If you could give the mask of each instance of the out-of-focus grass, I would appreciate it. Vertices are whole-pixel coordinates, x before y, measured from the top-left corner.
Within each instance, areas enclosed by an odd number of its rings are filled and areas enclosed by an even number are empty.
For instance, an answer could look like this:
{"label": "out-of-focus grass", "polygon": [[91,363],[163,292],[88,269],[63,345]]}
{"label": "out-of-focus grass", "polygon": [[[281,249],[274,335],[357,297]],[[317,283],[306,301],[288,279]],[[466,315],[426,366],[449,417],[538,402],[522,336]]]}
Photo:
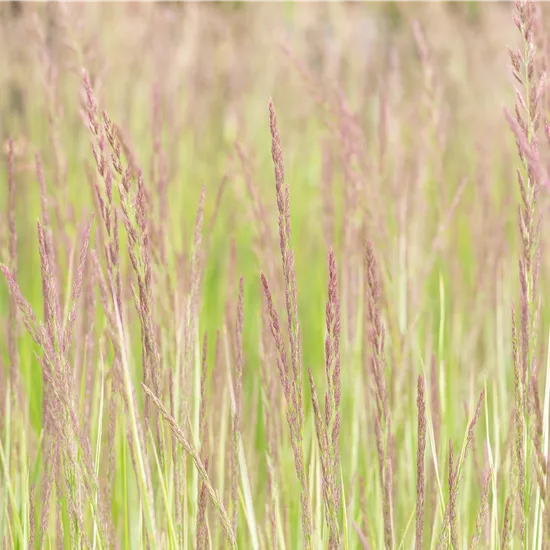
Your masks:
{"label": "out-of-focus grass", "polygon": [[[487,399],[458,501],[461,546],[465,547],[475,525],[482,471],[495,468],[486,547],[499,548],[505,501],[509,493],[509,429],[513,400],[510,310],[518,295],[515,151],[501,108],[514,102],[505,46],[517,43],[509,6],[495,5],[282,5],[121,5],[27,6],[17,18],[2,6],[0,40],[7,46],[0,55],[0,139],[15,136],[19,285],[36,312],[42,312],[42,288],[35,222],[40,215],[40,198],[33,165],[34,151],[41,152],[50,192],[63,208],[68,202],[77,221],[93,209],[93,194],[86,177],[85,162],[93,167],[89,134],[79,116],[82,66],[90,72],[100,104],[122,129],[148,178],[152,147],[152,88],[158,85],[169,183],[168,236],[175,250],[190,252],[201,186],[206,186],[204,243],[209,243],[202,284],[199,332],[210,336],[209,362],[213,366],[215,333],[228,322],[226,307],[235,305],[240,273],[245,282],[243,441],[256,518],[265,546],[264,504],[268,497],[260,382],[261,296],[259,273],[266,268],[254,245],[258,234],[235,145],[237,139],[246,150],[254,183],[265,204],[274,243],[278,243],[267,99],[271,95],[276,103],[290,189],[304,367],[311,365],[318,385],[323,386],[326,285],[327,281],[323,173],[328,146],[334,167],[331,202],[335,209],[335,246],[341,275],[363,261],[360,241],[354,241],[356,257],[345,249],[342,233],[350,212],[342,211],[346,163],[338,119],[331,110],[344,96],[367,140],[354,162],[363,163],[358,183],[361,202],[357,217],[375,245],[382,273],[391,403],[396,441],[394,491],[395,546],[411,547],[414,536],[416,425],[416,377],[423,372],[430,385],[430,360],[436,360],[442,409],[439,448],[427,450],[428,494],[435,497],[434,453],[446,500],[447,444],[450,437],[459,450],[473,406],[481,389],[487,388]],[[371,548],[382,547],[381,495],[374,442],[370,380],[362,365],[362,337],[342,343],[342,393],[341,464],[346,501],[346,545],[360,547],[351,519],[367,529]],[[121,547],[144,544],[136,526],[141,517],[134,474],[122,426],[117,427],[113,513]],[[18,436],[3,427],[3,448],[23,442],[35,453],[42,423],[42,376],[31,338],[21,329],[17,340],[31,421]],[[282,527],[287,549],[301,546],[299,498],[283,412],[279,475]],[[306,419],[304,442],[316,529],[322,530],[321,482],[309,389],[304,392]],[[0,491],[3,509],[0,533],[11,546],[22,547],[13,510],[4,473]],[[362,316],[361,281],[340,280],[340,288],[353,294],[343,309],[343,333]],[[128,302],[133,381],[139,391],[141,342],[130,296]],[[19,504],[27,502],[21,482],[36,455],[13,453],[22,461],[10,463]],[[59,138],[58,154],[66,169],[68,196],[64,199],[54,184],[56,149],[52,142],[51,127]],[[219,446],[222,433],[211,425],[214,480],[230,463]],[[426,541],[436,541],[441,523],[439,512],[427,496]],[[242,495],[238,542],[245,549],[251,542]],[[195,494],[189,497],[188,547],[194,547]],[[213,546],[222,541],[215,513],[209,506],[208,517]],[[8,325],[8,292],[0,286],[1,328]],[[227,179],[212,233],[207,232],[222,179]],[[543,218],[541,288],[548,282]],[[428,57],[424,57],[413,31],[417,19],[423,32]],[[67,278],[69,249],[59,251],[61,281]],[[312,82],[280,47],[283,42],[311,74]],[[367,506],[361,510],[357,478],[365,478]],[[1,173],[0,210],[6,212],[6,172]],[[543,292],[540,327],[545,335],[549,313]],[[106,320],[98,308],[95,331],[103,339]],[[165,369],[175,358],[169,342],[163,342]],[[537,355],[542,374],[547,343],[542,337]],[[2,223],[2,260],[7,258],[7,225]],[[164,505],[160,488],[154,493],[157,517]],[[279,250],[261,251],[279,266]],[[77,225],[70,223],[64,228],[73,240],[77,235]],[[228,396],[214,416],[228,414]],[[93,402],[93,422],[99,421],[99,403]],[[235,271],[230,279],[232,243],[235,251]],[[48,543],[53,546],[56,532],[52,520]],[[347,310],[356,306],[357,318],[345,319]],[[98,402],[100,378],[94,380],[94,399]],[[175,275],[175,258],[171,255],[167,268]],[[318,93],[326,94],[326,105],[315,102]],[[7,346],[0,348],[7,365]],[[124,272],[131,268],[123,254]],[[325,531],[316,534],[325,545]],[[225,326],[231,339],[234,326]]]}

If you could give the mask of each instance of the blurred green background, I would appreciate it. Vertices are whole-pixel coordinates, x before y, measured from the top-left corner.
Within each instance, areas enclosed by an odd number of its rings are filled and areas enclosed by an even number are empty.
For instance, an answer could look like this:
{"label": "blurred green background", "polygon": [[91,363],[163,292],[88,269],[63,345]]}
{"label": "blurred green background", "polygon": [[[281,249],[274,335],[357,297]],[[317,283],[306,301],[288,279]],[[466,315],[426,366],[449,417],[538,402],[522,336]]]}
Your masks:
{"label": "blurred green background", "polygon": [[[502,111],[515,101],[506,48],[518,42],[509,3],[276,3],[164,4],[0,4],[0,142],[5,153],[8,135],[16,144],[17,219],[20,286],[38,312],[42,308],[42,295],[35,223],[41,208],[34,166],[36,151],[43,159],[50,194],[71,239],[94,202],[85,167],[93,165],[89,134],[82,117],[82,68],[89,72],[100,105],[120,128],[148,181],[153,160],[155,105],[160,113],[161,145],[166,162],[168,209],[159,215],[168,220],[168,238],[175,253],[167,259],[175,274],[176,252],[189,252],[201,186],[206,186],[205,241],[208,245],[201,301],[200,327],[211,335],[227,321],[226,304],[236,300],[239,273],[245,279],[245,394],[257,395],[261,305],[259,274],[272,260],[279,271],[275,193],[267,103],[272,96],[277,112],[290,188],[304,362],[322,379],[327,246],[335,246],[340,271],[345,331],[352,336],[359,302],[355,280],[362,264],[363,236],[373,240],[382,271],[394,394],[403,407],[396,412],[396,426],[414,410],[415,392],[405,392],[433,353],[441,366],[446,435],[458,438],[464,434],[464,405],[488,379],[511,389],[510,307],[517,295],[518,236],[515,145]],[[269,249],[258,247],[259,230],[246,180],[246,172],[263,203],[272,238]],[[345,345],[342,378],[344,407],[351,412],[355,375],[353,344]],[[40,386],[29,337],[21,335],[22,368],[28,389]],[[246,424],[248,451],[261,450],[265,444],[262,426]],[[548,284],[546,224],[543,220],[541,289]],[[6,326],[8,297],[5,285],[0,285],[0,323]],[[6,212],[6,170],[0,174],[0,212]],[[7,224],[0,224],[1,259],[7,259]],[[496,413],[508,418],[509,401],[490,402]],[[411,509],[396,503],[399,526],[406,524]],[[245,411],[257,417],[258,400],[245,400]],[[40,403],[31,402],[34,425],[40,426]],[[543,295],[542,327],[548,319],[548,304]],[[247,157],[246,170],[238,157],[237,142]],[[366,434],[371,422],[361,416],[361,428]],[[413,492],[412,478],[406,481],[408,494]]]}

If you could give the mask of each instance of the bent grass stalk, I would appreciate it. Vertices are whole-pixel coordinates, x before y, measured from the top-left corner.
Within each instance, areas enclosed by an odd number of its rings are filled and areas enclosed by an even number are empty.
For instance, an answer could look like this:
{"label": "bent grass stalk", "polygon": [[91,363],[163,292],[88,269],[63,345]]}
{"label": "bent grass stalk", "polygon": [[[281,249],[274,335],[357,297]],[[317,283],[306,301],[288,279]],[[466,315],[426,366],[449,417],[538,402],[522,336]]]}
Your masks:
{"label": "bent grass stalk", "polygon": [[198,473],[206,488],[213,504],[217,510],[219,515],[222,528],[231,549],[237,549],[236,539],[226,510],[217,491],[213,488],[204,465],[198,453],[195,449],[193,445],[189,442],[182,429],[155,394],[146,385],[142,383],[142,387],[144,391],[151,399],[162,415],[168,423],[174,435],[182,446],[186,454],[190,456],[196,468]]}

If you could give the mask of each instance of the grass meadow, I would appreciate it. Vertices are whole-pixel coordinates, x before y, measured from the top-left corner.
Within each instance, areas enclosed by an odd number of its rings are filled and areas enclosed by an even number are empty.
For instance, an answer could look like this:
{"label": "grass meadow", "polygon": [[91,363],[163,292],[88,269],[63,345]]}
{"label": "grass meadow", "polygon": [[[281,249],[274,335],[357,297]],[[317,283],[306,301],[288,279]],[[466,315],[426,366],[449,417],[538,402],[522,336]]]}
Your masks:
{"label": "grass meadow", "polygon": [[549,205],[550,155],[549,9],[539,3],[181,3],[42,4],[8,2],[0,5],[0,538],[4,549],[393,549],[550,549],[550,293]]}

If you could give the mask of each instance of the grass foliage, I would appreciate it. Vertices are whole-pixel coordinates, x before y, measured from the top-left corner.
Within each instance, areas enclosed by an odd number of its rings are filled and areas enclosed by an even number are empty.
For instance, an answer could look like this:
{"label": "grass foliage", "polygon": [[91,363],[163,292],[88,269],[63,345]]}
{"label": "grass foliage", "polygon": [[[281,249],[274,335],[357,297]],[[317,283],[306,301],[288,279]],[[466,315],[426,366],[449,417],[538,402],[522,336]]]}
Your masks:
{"label": "grass foliage", "polygon": [[3,548],[296,549],[550,548],[550,312],[546,295],[550,278],[547,227],[550,149],[547,6],[521,1],[516,4],[413,5],[293,4],[3,5],[0,9],[1,62],[0,117],[5,169],[0,177],[0,539]]}

